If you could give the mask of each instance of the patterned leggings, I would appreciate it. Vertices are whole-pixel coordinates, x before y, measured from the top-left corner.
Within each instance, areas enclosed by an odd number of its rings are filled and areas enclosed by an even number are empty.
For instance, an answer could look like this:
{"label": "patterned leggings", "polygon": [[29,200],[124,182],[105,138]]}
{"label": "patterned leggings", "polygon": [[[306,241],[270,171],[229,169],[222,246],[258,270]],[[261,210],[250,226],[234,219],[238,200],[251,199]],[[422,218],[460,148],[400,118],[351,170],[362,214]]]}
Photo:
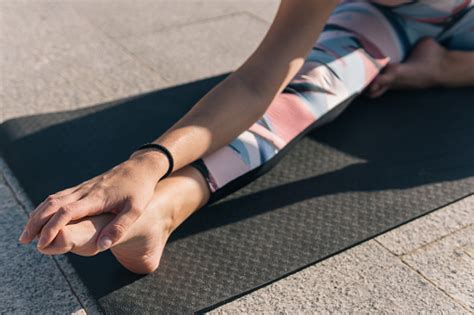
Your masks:
{"label": "patterned leggings", "polygon": [[[449,8],[432,7],[420,1],[398,6],[386,6],[365,1],[343,1],[332,14],[325,28],[301,69],[284,91],[276,97],[262,118],[226,146],[206,156],[192,164],[203,174],[209,185],[212,195],[234,182],[235,189],[251,180],[248,175],[252,173],[258,176],[258,172],[252,172],[263,168],[269,161],[282,154],[281,150],[291,142],[297,139],[332,113],[339,111],[365,88],[389,62],[401,62],[415,43],[424,37],[432,37],[449,49],[462,50],[474,50],[474,12],[471,1],[450,1],[438,1]],[[235,185],[239,178],[246,180]]]}

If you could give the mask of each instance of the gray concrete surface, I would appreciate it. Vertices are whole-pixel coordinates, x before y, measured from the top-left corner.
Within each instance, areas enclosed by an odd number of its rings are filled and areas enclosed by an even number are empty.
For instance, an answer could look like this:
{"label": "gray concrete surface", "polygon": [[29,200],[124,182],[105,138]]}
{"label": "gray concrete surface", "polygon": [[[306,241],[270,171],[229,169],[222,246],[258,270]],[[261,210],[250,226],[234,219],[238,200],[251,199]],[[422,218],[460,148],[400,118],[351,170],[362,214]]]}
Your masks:
{"label": "gray concrete surface", "polygon": [[441,211],[436,211],[428,215],[423,218],[423,224],[407,224],[378,237],[377,240],[385,247],[393,253],[397,255],[401,255],[409,253],[418,248],[422,247],[456,231],[474,224],[474,196],[471,196],[447,206]]}
{"label": "gray concrete surface", "polygon": [[471,311],[474,312],[474,245],[473,241],[474,231],[474,226],[470,225],[451,234],[437,241],[419,249],[402,257],[402,260],[409,265],[443,291]]}
{"label": "gray concrete surface", "polygon": [[[378,313],[401,314],[436,313],[459,314],[470,314],[473,310],[474,295],[473,256],[474,233],[472,223],[459,224],[456,228],[437,228],[437,232],[427,236],[425,232],[433,228],[433,222],[446,222],[448,226],[455,219],[460,221],[474,216],[474,195],[466,198],[418,219],[344,252],[214,310],[213,313],[239,313],[251,310],[266,313]],[[399,256],[386,245],[396,244],[399,251],[403,243],[408,243],[411,248]],[[412,231],[407,238],[407,231]]]}
{"label": "gray concrete surface", "polygon": [[132,95],[231,71],[247,58],[262,38],[276,7],[277,1],[238,1],[234,0],[212,1],[185,0],[181,1],[38,1],[24,1],[2,0],[0,4],[0,74],[0,101],[2,105],[0,121],[23,115],[79,108]]}
{"label": "gray concrete surface", "polygon": [[148,64],[168,82],[172,84],[200,79],[232,71],[242,63],[256,47],[266,31],[268,24],[245,12],[241,12],[189,25],[180,26],[164,32],[154,33],[136,38],[127,38],[123,42],[134,55]]}
{"label": "gray concrete surface", "polygon": [[[20,116],[85,107],[230,71],[239,65],[258,44],[268,27],[279,1],[273,0],[138,0],[66,1],[0,0],[0,121]],[[473,238],[474,196],[471,196],[306,269],[217,309],[215,313],[388,313],[403,314],[426,313],[451,313],[460,314],[473,312]],[[0,157],[0,313],[95,313],[99,312],[96,302],[92,299],[65,257],[45,257],[36,253],[33,246],[19,247],[16,240],[32,206],[4,162]]]}
{"label": "gray concrete surface", "polygon": [[396,313],[400,314],[419,313],[445,313],[468,314],[466,310],[443,292],[438,289],[412,269],[399,260],[394,258],[392,254],[375,241],[369,241],[363,244],[306,269],[217,309],[212,312],[216,314],[229,313],[244,313],[249,311],[263,313],[335,313],[339,314],[356,313]]}
{"label": "gray concrete surface", "polygon": [[33,246],[20,246],[17,240],[27,217],[26,212],[16,198],[13,192],[6,182],[5,177],[1,175],[0,180],[0,274],[0,313],[42,313],[49,310],[59,313],[70,313],[77,312],[83,309],[81,302],[70,288],[68,281],[53,258],[39,254]]}

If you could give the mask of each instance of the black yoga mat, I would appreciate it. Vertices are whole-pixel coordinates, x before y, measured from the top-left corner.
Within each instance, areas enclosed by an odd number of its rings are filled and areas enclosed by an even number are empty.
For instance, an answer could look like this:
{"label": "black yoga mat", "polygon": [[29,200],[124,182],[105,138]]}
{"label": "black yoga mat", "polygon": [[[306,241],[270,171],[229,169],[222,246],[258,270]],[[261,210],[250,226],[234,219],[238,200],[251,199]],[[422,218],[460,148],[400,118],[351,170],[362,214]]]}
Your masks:
{"label": "black yoga mat", "polygon": [[[188,313],[205,311],[417,217],[472,193],[474,181],[474,89],[438,90],[393,93],[372,101],[360,98],[332,123],[314,131],[293,147],[275,168],[245,187],[195,214],[177,230],[167,246],[159,270],[145,277],[138,277],[122,269],[108,252],[89,259],[69,254],[70,260],[90,291],[107,313]],[[160,134],[189,109],[194,102],[223,77],[218,77],[82,110],[24,117],[4,122],[0,128],[0,145],[5,159],[34,203],[38,203],[50,193],[87,179],[126,159],[133,149]]]}

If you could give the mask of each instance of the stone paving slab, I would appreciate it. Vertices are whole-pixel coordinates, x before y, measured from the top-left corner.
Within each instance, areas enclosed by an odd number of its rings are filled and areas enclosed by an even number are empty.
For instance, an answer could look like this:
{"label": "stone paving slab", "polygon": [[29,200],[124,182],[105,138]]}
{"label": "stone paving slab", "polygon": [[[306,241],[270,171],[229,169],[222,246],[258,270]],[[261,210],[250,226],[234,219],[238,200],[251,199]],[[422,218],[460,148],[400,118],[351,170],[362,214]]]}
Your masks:
{"label": "stone paving slab", "polygon": [[2,1],[0,5],[0,52],[0,103],[2,107],[0,113],[0,121],[17,116],[70,109],[89,106],[102,102],[141,93],[163,87],[165,82],[158,74],[135,58],[119,45],[100,32],[85,19],[68,6],[61,2],[22,2]]}
{"label": "stone paving slab", "polygon": [[57,263],[59,268],[68,282],[72,290],[79,301],[80,301],[84,311],[89,315],[104,314],[103,310],[98,303],[92,296],[80,278],[76,271],[70,263],[68,259],[65,255],[59,255],[54,257],[55,262]]}
{"label": "stone paving slab", "polygon": [[257,0],[255,1],[246,1],[245,10],[250,13],[254,15],[259,17],[269,23],[272,22],[276,14],[280,1],[274,0]]}
{"label": "stone paving slab", "polygon": [[[0,157],[0,209],[8,206],[12,208],[19,209],[23,212],[24,216],[21,226],[26,222],[27,213],[31,212],[34,207],[26,195],[15,177],[1,156]],[[88,314],[102,314],[102,310],[98,304],[88,291],[65,255],[61,255],[47,258],[55,264],[62,276],[66,279],[70,289],[73,294],[80,303],[83,308],[76,310],[70,310],[78,314],[84,314],[86,309]],[[25,278],[29,277],[33,279],[28,280],[40,286],[42,283],[36,283],[34,270],[27,268],[24,269]],[[29,250],[26,255],[39,257],[45,257],[35,251],[34,246],[28,246]],[[11,285],[18,286],[18,291],[24,285],[20,282]],[[57,311],[54,306],[46,311],[53,313]],[[0,237],[0,249],[4,243]],[[0,295],[0,305],[4,301]],[[0,220],[0,230],[3,228]],[[20,247],[10,247],[13,249],[25,247]],[[15,231],[18,235],[21,231]],[[8,199],[3,197],[8,195]],[[64,285],[63,282],[60,286]],[[64,290],[68,289],[63,287]],[[36,302],[41,303],[41,301]]]}
{"label": "stone paving slab", "polygon": [[[26,47],[31,44],[31,48],[19,53],[27,57],[32,54],[57,47],[58,51],[62,50],[60,45],[63,41],[70,42],[72,35],[75,43],[89,43],[91,34],[96,33],[95,27],[77,13],[72,7],[63,1],[46,1],[2,0],[0,3],[1,40],[2,48],[9,47],[17,48],[21,46]],[[2,58],[9,56],[8,51],[2,51]],[[35,45],[39,39],[45,47]]]}
{"label": "stone paving slab", "polygon": [[[21,116],[82,108],[117,99],[158,89],[164,85],[163,80],[156,73],[134,60],[130,60],[101,71],[93,70],[88,74],[73,79],[66,77],[51,76],[51,78],[32,75],[25,81],[9,81],[3,85],[8,90],[0,96],[0,102],[2,106],[2,111],[0,115],[0,121]],[[80,62],[76,66],[80,69]]]}
{"label": "stone paving slab", "polygon": [[303,313],[333,313],[337,314],[354,313],[414,314],[419,313],[437,313],[468,314],[465,309],[395,257],[375,241],[369,241],[365,243],[319,263],[223,306],[211,312],[215,314],[236,313],[282,313],[286,314]]}
{"label": "stone paving slab", "polygon": [[0,209],[6,209],[17,205],[17,201],[13,198],[12,198],[10,189],[7,187],[5,182],[1,176],[0,179]]}
{"label": "stone paving slab", "polygon": [[[0,33],[0,69],[2,73],[0,80],[0,102],[2,106],[0,121],[23,115],[79,108],[136,94],[231,71],[237,67],[248,57],[258,44],[268,28],[269,23],[243,10],[250,10],[262,14],[275,11],[275,1],[243,1],[225,1],[221,4],[213,6],[195,0],[186,5],[165,0],[165,9],[158,10],[162,16],[148,18],[169,29],[150,34],[147,25],[143,26],[145,36],[135,36],[126,40],[117,40],[97,29],[93,23],[94,11],[99,20],[119,18],[120,14],[113,14],[113,8],[137,22],[147,20],[129,14],[132,6],[148,15],[158,3],[143,1],[139,2],[121,1],[122,5],[110,5],[110,1],[98,2],[97,7],[82,1],[62,2],[53,1],[33,2],[21,2],[3,1],[0,5],[2,27]],[[120,29],[118,25],[129,29],[131,24],[118,19],[114,29]],[[204,15],[192,15],[192,11],[202,11]],[[100,7],[104,10],[110,7],[109,11],[100,13]],[[263,10],[268,2],[271,9]],[[160,74],[167,76],[165,81]],[[173,11],[179,12],[174,16]]]}
{"label": "stone paving slab", "polygon": [[6,194],[2,196],[8,196],[8,198],[4,198],[0,199],[0,200],[5,201],[10,205],[20,205],[26,214],[33,210],[33,205],[29,199],[24,192],[19,183],[13,174],[10,169],[1,155],[0,156],[0,183],[1,181],[0,191]]}
{"label": "stone paving slab", "polygon": [[395,229],[376,238],[386,248],[397,255],[401,255],[405,254],[465,227],[474,224],[474,194],[468,197],[443,208],[443,211],[436,211]]}
{"label": "stone paving slab", "polygon": [[54,313],[71,313],[80,311],[82,307],[77,298],[71,290],[66,280],[51,257],[42,255],[36,251],[33,245],[27,246],[19,245],[17,239],[26,220],[26,213],[15,201],[2,176],[0,182],[0,200],[12,200],[7,203],[3,202],[0,208],[0,301],[0,313],[5,314],[33,313],[37,314]]}
{"label": "stone paving slab", "polygon": [[465,306],[467,310],[474,313],[474,225],[470,225],[434,243],[430,244],[402,257],[402,260],[415,269],[439,288],[448,294],[461,304]]}
{"label": "stone paving slab", "polygon": [[[87,65],[92,68],[100,67],[104,68],[124,62],[130,57],[121,52],[115,44],[99,33],[83,18],[77,15],[70,7],[62,5],[53,5],[49,2],[35,2],[27,3],[19,2],[13,7],[11,1],[2,1],[0,5],[2,28],[1,27],[0,45],[2,52],[0,59],[2,72],[2,83],[19,81],[24,84],[33,76],[42,76],[49,80],[54,80],[58,77],[76,79],[68,76],[72,74],[79,75],[72,70],[78,69],[84,71],[91,70],[74,67],[78,61],[82,65]],[[87,62],[84,61],[85,53],[89,53]],[[11,86],[6,86],[2,92],[8,90]],[[105,56],[100,56],[101,52]]]}
{"label": "stone paving slab", "polygon": [[145,36],[141,36],[123,40],[123,42],[137,58],[144,60],[162,77],[170,84],[175,84],[192,81],[232,71],[242,64],[258,45],[268,28],[268,24],[246,13],[240,13],[231,16],[188,25],[171,29],[166,32],[160,32]]}
{"label": "stone paving slab", "polygon": [[109,36],[119,40],[124,38],[142,36],[164,31],[174,27],[184,26],[198,22],[211,20],[242,12],[248,12],[270,23],[277,9],[279,1],[273,0],[177,0],[130,1],[126,0],[109,0],[107,1],[72,1],[71,5],[83,16]]}

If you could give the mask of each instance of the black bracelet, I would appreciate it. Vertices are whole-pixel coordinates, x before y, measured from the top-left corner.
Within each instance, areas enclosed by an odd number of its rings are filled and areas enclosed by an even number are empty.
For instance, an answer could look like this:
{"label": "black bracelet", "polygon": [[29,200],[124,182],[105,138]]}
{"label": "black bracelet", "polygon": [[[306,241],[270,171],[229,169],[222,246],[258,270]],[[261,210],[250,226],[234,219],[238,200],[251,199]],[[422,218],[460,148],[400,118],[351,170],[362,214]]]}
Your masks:
{"label": "black bracelet", "polygon": [[157,150],[163,153],[167,157],[169,164],[168,170],[165,174],[161,179],[168,177],[172,172],[173,170],[174,164],[174,160],[171,153],[170,152],[167,148],[159,144],[152,143],[148,143],[139,147],[136,151],[148,149],[152,149]]}

